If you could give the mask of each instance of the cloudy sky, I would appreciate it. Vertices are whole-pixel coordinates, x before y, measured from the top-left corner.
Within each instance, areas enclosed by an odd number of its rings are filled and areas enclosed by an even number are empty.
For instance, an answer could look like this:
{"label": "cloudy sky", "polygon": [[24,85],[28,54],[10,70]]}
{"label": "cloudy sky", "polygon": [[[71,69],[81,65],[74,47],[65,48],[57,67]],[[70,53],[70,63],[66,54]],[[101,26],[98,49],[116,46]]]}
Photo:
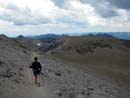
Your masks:
{"label": "cloudy sky", "polygon": [[91,32],[130,32],[130,0],[0,0],[0,34],[4,33],[5,34],[9,36],[16,36],[20,34],[27,35],[34,35],[50,33],[56,33],[60,34],[65,33],[70,33]]}

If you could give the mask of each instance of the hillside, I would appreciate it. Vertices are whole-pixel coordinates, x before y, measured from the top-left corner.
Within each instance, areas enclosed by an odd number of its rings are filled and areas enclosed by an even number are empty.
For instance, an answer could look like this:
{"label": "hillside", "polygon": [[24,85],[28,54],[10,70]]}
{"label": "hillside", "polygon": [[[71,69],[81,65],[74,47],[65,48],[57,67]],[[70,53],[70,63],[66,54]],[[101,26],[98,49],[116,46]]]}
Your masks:
{"label": "hillside", "polygon": [[41,40],[40,39],[28,38],[21,35],[16,38],[13,38],[13,41],[14,39],[17,43],[19,45],[29,51],[37,51],[39,47],[43,44]]}
{"label": "hillside", "polygon": [[[113,38],[95,37],[64,37],[53,40],[47,39],[46,40],[42,39],[29,39],[22,36],[14,39],[6,37],[5,35],[0,35],[0,55],[1,53],[0,60],[0,98],[36,98],[38,95],[38,98],[97,98],[126,98],[130,96],[129,93],[130,89],[129,88],[129,62],[127,57],[129,57],[129,41],[125,40],[121,40]],[[28,67],[32,61],[35,56],[37,56],[43,67],[42,73],[40,77],[41,87],[37,87],[34,83],[31,71]],[[38,45],[40,42],[40,46]]]}
{"label": "hillside", "polygon": [[122,86],[128,87],[130,81],[129,77],[130,63],[129,59],[130,57],[130,41],[126,40],[122,40],[113,38],[93,37],[66,37],[64,38],[58,39],[57,41],[50,43],[47,49],[46,54],[48,54],[54,58],[57,58],[61,60],[66,63],[68,62],[74,64],[74,66],[85,69],[86,70],[90,70],[100,76],[103,77],[110,79],[113,81],[118,82],[119,85]]}
{"label": "hillside", "polygon": [[30,52],[26,50],[18,44],[14,40],[9,38],[4,35],[0,35],[0,96],[1,98],[5,98],[9,97],[8,94],[11,94],[14,90],[14,89],[18,87],[18,85],[21,85],[25,83],[24,74],[25,69],[28,65],[28,60],[30,57]]}
{"label": "hillside", "polygon": [[[116,61],[120,61],[119,59],[125,60],[122,62],[119,63],[121,64],[129,65],[128,59],[127,59],[130,55],[130,41],[126,40],[121,40],[113,38],[109,38],[95,37],[65,37],[60,39],[59,39],[50,43],[49,43],[48,47],[44,48],[47,51],[53,55],[62,56],[62,55],[68,59],[79,61],[90,64],[96,63],[97,64],[105,63],[110,64],[117,64],[120,62],[116,62]],[[80,57],[81,59],[78,58]],[[120,58],[121,57],[123,58]],[[114,59],[116,60],[113,60]]]}

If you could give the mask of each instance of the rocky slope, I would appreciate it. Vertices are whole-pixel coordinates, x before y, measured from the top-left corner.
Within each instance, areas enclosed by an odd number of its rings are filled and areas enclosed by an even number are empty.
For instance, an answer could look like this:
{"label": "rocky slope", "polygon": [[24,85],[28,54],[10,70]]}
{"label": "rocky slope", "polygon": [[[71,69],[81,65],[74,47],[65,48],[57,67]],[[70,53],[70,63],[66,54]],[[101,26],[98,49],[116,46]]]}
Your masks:
{"label": "rocky slope", "polygon": [[[87,69],[78,67],[76,66],[80,66],[83,64],[77,64],[65,62],[63,62],[63,60],[56,59],[52,57],[49,57],[45,55],[41,55],[35,52],[30,51],[30,49],[24,48],[19,42],[14,39],[11,39],[3,35],[0,35],[0,98],[129,98],[130,96],[130,87],[126,88],[121,86],[116,82],[112,80],[101,77],[89,68]],[[32,77],[31,71],[28,67],[32,61],[32,59],[36,56],[38,56],[39,60],[41,63],[43,67],[41,78],[41,87],[37,87],[34,83]],[[56,40],[48,45],[51,48],[48,48],[50,52],[53,50],[53,52],[69,53],[71,51],[76,53],[79,55],[84,55],[70,48],[70,50],[59,50],[67,47],[73,43],[60,39],[61,40]],[[106,43],[108,44],[110,43],[105,42],[105,45],[100,44],[96,44],[96,48],[91,47],[94,51],[98,48],[108,48],[108,50],[111,50],[111,47],[107,47],[110,45],[106,45]],[[129,48],[127,49],[123,47],[120,48],[128,51]],[[74,49],[76,49],[77,45],[73,44]],[[95,41],[90,45],[95,45]],[[121,41],[117,41],[118,44]],[[89,66],[88,62],[86,65]],[[79,43],[82,42],[81,39]],[[113,48],[113,43],[112,45],[112,50]],[[129,44],[126,45],[129,47]],[[118,69],[117,72],[119,71],[120,74],[120,72]],[[86,44],[89,45],[89,43]]]}
{"label": "rocky slope", "polygon": [[9,38],[4,35],[0,35],[0,97],[2,98],[6,98],[10,96],[5,96],[9,93],[16,87],[18,86],[16,85],[23,84],[25,82],[24,79],[24,70],[27,65],[28,67],[28,60],[30,57],[30,52],[26,50],[19,45],[13,40]]}
{"label": "rocky slope", "polygon": [[[130,54],[130,41],[128,40],[123,40],[112,38],[94,37],[66,37],[62,38],[50,43],[48,47],[48,52],[47,50],[46,53],[55,58],[61,59],[64,63],[65,63],[69,62],[74,63],[74,67],[82,68],[82,69],[86,70],[90,69],[93,73],[94,72],[101,77],[109,79],[125,89],[130,87],[130,83],[129,85],[130,79],[130,60],[129,62]],[[43,48],[46,49],[47,49],[47,48]]]}
{"label": "rocky slope", "polygon": [[116,65],[121,64],[119,65],[124,65],[128,66],[130,64],[129,60],[130,54],[130,41],[128,40],[122,40],[114,38],[110,38],[96,37],[63,37],[65,38],[58,39],[49,43],[45,46],[43,47],[39,47],[41,48],[40,51],[44,52],[53,56],[55,56],[63,59],[64,60],[76,62],[76,63],[91,64],[104,65],[102,64]]}
{"label": "rocky slope", "polygon": [[73,65],[68,63],[69,64],[64,63],[60,61],[55,60],[45,57],[39,57],[41,58],[40,60],[43,65],[43,77],[42,77],[45,85],[49,85],[49,87],[51,90],[53,98],[129,98],[130,96],[129,92],[130,90],[130,89],[124,89],[122,88],[112,81],[106,80],[105,78],[101,78],[96,75],[96,74],[92,72],[88,69],[89,70],[85,70],[78,68],[74,67]]}

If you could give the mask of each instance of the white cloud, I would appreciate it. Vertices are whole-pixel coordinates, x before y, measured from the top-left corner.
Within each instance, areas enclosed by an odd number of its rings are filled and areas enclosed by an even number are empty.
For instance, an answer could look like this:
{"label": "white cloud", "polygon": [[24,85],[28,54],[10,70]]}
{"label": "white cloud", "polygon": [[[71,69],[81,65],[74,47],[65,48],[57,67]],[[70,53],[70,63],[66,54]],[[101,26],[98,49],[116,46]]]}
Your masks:
{"label": "white cloud", "polygon": [[109,9],[110,3],[105,1],[106,0],[101,0],[103,4],[98,3],[97,0],[94,1],[97,2],[97,5],[90,1],[84,3],[79,0],[63,0],[62,2],[59,0],[8,0],[0,0],[0,33],[4,33],[9,34],[8,32],[14,32],[14,35],[23,34],[29,35],[30,34],[54,33],[58,33],[77,32],[85,32],[90,31],[88,32],[97,31],[130,31],[130,28],[128,28],[130,25],[130,13],[128,10],[116,8],[117,7],[112,6]]}

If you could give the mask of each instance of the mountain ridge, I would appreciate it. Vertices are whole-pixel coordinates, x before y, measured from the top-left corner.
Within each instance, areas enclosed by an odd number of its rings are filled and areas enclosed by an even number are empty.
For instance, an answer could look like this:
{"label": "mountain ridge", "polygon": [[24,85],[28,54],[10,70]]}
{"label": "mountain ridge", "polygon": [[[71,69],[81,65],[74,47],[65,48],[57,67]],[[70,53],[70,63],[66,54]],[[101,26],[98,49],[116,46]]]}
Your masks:
{"label": "mountain ridge", "polygon": [[[109,38],[116,38],[121,39],[130,40],[130,33],[128,32],[90,32],[92,33],[86,32],[87,33],[83,32],[85,33],[74,33],[66,34],[68,33],[62,34],[56,34],[54,33],[50,34],[46,34],[31,36],[21,36],[24,37],[30,38],[41,39],[46,39],[50,38],[55,39],[67,36],[95,36]],[[17,37],[18,38],[20,35]]]}

